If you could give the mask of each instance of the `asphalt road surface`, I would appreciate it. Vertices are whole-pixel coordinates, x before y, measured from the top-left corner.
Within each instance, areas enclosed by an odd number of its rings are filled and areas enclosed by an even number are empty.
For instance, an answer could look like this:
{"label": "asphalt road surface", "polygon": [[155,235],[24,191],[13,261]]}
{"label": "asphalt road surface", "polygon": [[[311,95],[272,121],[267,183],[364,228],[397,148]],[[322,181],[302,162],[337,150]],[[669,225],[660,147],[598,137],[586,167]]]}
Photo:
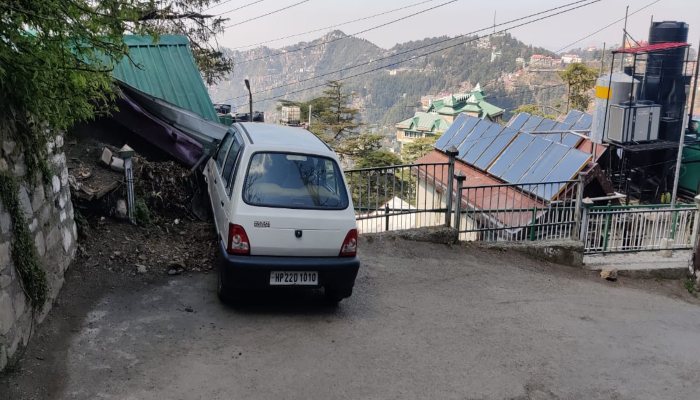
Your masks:
{"label": "asphalt road surface", "polygon": [[335,308],[324,305],[321,293],[283,293],[277,296],[255,296],[244,306],[230,307],[218,303],[213,274],[95,279],[83,271],[72,271],[56,309],[35,335],[20,367],[0,378],[0,398],[21,399],[503,399],[697,399],[700,380],[700,306],[677,282],[603,281],[584,271],[536,262],[511,253],[490,252],[468,248],[385,239],[361,243],[363,264],[354,295]]}

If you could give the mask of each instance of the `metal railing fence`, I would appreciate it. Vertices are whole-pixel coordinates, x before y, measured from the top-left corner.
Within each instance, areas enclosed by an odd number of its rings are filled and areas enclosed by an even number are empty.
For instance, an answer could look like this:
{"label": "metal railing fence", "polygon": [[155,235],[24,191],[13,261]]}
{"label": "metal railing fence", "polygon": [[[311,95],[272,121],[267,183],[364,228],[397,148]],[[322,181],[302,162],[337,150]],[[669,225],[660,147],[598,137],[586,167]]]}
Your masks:
{"label": "metal railing fence", "polygon": [[345,171],[345,175],[353,200],[359,233],[372,233],[421,227],[442,225],[446,224],[448,207],[444,204],[445,196],[440,193],[449,193],[453,188],[442,188],[442,182],[450,181],[450,163],[426,163],[389,166],[385,167],[354,169]]}
{"label": "metal railing fence", "polygon": [[692,249],[697,237],[698,227],[698,208],[694,205],[679,205],[672,208],[668,205],[614,206],[591,207],[584,210],[581,237],[584,243],[584,251],[589,254],[598,253],[633,252],[664,250]]}
{"label": "metal railing fence", "polygon": [[458,196],[462,201],[457,203],[455,224],[460,234],[460,240],[471,241],[524,241],[566,239],[577,237],[580,224],[580,213],[577,208],[581,201],[580,181],[559,181],[553,182],[487,185],[463,187],[458,183]]}

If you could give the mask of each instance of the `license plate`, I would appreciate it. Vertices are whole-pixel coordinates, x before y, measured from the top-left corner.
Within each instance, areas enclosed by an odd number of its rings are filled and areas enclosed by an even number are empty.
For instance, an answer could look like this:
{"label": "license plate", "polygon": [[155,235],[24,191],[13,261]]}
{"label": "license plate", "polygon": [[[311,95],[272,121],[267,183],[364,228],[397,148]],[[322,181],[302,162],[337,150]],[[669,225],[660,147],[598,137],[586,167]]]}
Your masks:
{"label": "license plate", "polygon": [[270,274],[270,285],[278,285],[282,286],[295,285],[306,285],[311,286],[318,285],[318,272],[314,271],[272,271]]}

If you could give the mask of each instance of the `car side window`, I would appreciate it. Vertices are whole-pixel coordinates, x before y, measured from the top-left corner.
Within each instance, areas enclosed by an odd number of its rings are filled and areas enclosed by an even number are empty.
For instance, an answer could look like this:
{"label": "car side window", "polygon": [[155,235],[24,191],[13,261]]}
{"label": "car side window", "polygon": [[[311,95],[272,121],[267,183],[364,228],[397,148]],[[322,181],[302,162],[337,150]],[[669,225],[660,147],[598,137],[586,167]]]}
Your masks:
{"label": "car side window", "polygon": [[222,179],[224,186],[228,189],[228,193],[230,196],[233,183],[232,177],[234,170],[235,165],[242,146],[236,138],[233,142],[226,158],[222,175]]}
{"label": "car side window", "polygon": [[216,157],[216,163],[220,171],[221,171],[228,151],[231,144],[234,136],[232,132],[226,133],[226,135],[217,152]]}
{"label": "car side window", "polygon": [[332,160],[324,160],[323,171],[323,183],[326,188],[330,191],[335,194],[339,194],[339,182],[337,181],[337,177],[335,173],[335,168]]}

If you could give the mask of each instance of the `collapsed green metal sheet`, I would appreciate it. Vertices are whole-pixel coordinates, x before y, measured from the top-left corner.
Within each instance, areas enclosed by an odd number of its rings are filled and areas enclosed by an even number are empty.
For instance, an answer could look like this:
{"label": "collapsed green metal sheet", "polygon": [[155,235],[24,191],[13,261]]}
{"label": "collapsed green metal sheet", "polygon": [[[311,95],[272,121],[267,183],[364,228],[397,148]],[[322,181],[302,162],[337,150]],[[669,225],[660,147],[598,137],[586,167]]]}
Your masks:
{"label": "collapsed green metal sheet", "polygon": [[116,65],[113,71],[114,78],[148,94],[166,101],[186,110],[191,111],[209,121],[220,122],[192,54],[186,37],[177,35],[161,35],[155,44],[152,37],[128,35],[123,38],[128,47],[131,60],[125,58]]}

